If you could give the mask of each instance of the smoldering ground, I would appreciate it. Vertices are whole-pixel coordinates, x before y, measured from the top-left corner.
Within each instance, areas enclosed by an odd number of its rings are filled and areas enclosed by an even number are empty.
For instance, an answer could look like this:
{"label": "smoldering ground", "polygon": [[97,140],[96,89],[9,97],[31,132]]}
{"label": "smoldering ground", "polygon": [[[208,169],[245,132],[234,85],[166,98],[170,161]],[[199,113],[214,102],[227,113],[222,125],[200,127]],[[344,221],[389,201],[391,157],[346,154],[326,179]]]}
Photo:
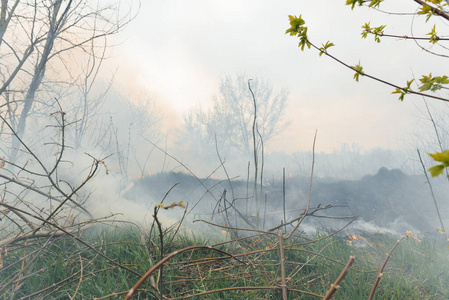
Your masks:
{"label": "smoldering ground", "polygon": [[[303,226],[308,231],[326,230],[330,231],[340,229],[349,223],[353,216],[357,217],[348,230],[353,230],[372,232],[403,233],[407,230],[427,234],[435,233],[440,224],[434,202],[425,175],[407,175],[397,169],[380,168],[376,175],[367,175],[357,180],[341,180],[326,178],[315,178],[312,184],[309,213],[314,211],[313,215],[305,219]],[[189,203],[187,220],[202,219],[236,227],[249,228],[256,225],[257,207],[259,211],[259,228],[267,229],[292,220],[304,213],[307,203],[310,178],[295,176],[285,179],[285,221],[283,200],[284,196],[283,181],[274,179],[265,183],[262,188],[262,196],[257,205],[254,195],[254,183],[243,180],[221,180],[209,178],[199,178],[180,172],[164,172],[140,179],[124,194],[124,198],[149,207],[156,205],[164,198],[166,204],[181,201]],[[441,180],[433,181],[432,186],[436,201],[440,202],[440,215],[445,216],[449,212],[443,200],[447,191],[447,182]],[[181,210],[168,213],[173,219],[180,218]]]}

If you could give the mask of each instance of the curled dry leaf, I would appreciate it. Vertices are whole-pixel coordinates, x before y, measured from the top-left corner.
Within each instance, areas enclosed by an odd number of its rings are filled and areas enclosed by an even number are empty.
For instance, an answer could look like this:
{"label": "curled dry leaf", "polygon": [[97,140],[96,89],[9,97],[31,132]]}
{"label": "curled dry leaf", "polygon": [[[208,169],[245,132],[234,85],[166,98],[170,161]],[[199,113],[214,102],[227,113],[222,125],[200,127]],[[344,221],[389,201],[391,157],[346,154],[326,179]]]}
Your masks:
{"label": "curled dry leaf", "polygon": [[184,208],[185,208],[184,202],[182,201],[177,202],[179,203],[173,202],[171,205],[167,206],[166,205],[161,203],[161,204],[156,205],[156,207],[159,207],[165,209],[171,209],[177,206]]}

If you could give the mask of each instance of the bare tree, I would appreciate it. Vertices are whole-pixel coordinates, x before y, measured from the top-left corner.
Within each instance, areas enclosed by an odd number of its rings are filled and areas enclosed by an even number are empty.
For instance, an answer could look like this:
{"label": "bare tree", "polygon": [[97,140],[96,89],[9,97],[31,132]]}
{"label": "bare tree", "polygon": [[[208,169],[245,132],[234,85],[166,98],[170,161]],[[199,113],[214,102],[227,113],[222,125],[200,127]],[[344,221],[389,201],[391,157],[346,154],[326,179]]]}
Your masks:
{"label": "bare tree", "polygon": [[[254,104],[252,96],[248,88],[248,75],[239,75],[234,78],[227,76],[221,80],[219,90],[221,94],[213,99],[213,106],[209,109],[204,109],[199,105],[192,107],[184,117],[184,135],[181,143],[186,144],[190,147],[196,147],[198,152],[209,146],[215,147],[215,135],[220,150],[226,152],[233,149],[245,154],[251,153],[253,140],[252,131],[254,116]],[[265,145],[274,136],[282,131],[288,125],[283,119],[287,103],[288,95],[287,90],[274,91],[272,85],[267,81],[257,78],[253,78],[251,85],[257,104],[257,129]]]}
{"label": "bare tree", "polygon": [[[19,141],[26,133],[29,116],[54,111],[56,104],[55,98],[59,98],[62,103],[66,95],[72,92],[70,88],[76,86],[83,86],[84,97],[88,93],[101,65],[107,45],[107,37],[117,33],[132,19],[131,7],[123,13],[119,0],[115,3],[100,4],[81,0],[58,0],[14,1],[2,0],[0,10],[0,74],[2,81],[0,88],[0,113],[6,118],[16,134],[8,136],[0,132],[1,139],[10,138],[11,146],[6,154],[11,162],[16,160],[21,146]],[[89,112],[84,111],[83,116],[86,123]],[[90,109],[89,104],[85,100],[84,109]]]}
{"label": "bare tree", "polygon": [[147,144],[147,140],[157,143],[158,139],[161,138],[160,130],[161,122],[161,117],[158,111],[154,100],[148,95],[140,95],[137,97],[126,97],[115,93],[114,97],[104,106],[105,116],[109,121],[109,126],[107,131],[102,131],[101,143],[99,147],[106,156],[114,148],[114,154],[111,158],[116,166],[122,179],[126,180],[131,178],[134,173],[135,177],[140,169],[140,176],[147,173],[146,166],[153,147],[148,148]]}

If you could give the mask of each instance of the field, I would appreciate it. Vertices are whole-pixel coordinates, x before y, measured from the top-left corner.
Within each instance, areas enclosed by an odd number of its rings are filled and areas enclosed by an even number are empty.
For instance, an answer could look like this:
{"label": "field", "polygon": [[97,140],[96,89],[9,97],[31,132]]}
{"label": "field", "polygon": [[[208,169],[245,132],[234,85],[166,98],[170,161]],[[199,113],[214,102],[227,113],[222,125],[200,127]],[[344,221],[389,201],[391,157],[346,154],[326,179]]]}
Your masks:
{"label": "field", "polygon": [[76,238],[66,235],[25,240],[2,252],[0,279],[1,299],[106,299],[125,296],[143,275],[162,260],[159,268],[155,269],[137,289],[133,299],[280,299],[285,291],[290,299],[319,299],[325,296],[344,269],[350,257],[354,256],[355,260],[333,295],[335,299],[368,299],[371,291],[388,252],[401,240],[390,256],[376,289],[374,299],[448,299],[449,295],[447,267],[449,263],[449,253],[443,239],[418,239],[412,232],[401,237],[381,234],[359,235],[335,235],[319,232],[311,237],[293,234],[287,239],[285,233],[269,234],[249,231],[241,232],[225,229],[221,242],[211,242],[177,227],[163,228],[160,235],[156,224],[152,232],[130,225],[115,227],[98,226],[73,234]]}

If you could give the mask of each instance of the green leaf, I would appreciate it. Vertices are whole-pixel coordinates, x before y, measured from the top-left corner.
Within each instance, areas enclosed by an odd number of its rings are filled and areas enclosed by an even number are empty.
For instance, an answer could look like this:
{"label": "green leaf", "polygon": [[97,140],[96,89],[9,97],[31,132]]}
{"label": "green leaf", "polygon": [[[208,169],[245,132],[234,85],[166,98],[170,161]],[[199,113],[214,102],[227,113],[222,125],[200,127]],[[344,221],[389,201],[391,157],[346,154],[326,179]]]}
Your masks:
{"label": "green leaf", "polygon": [[375,27],[373,31],[375,41],[378,43],[380,43],[381,39],[378,37],[383,36],[384,32],[384,27],[385,29],[386,25],[382,25],[382,26]]}
{"label": "green leaf", "polygon": [[443,165],[437,165],[435,166],[430,168],[427,170],[431,173],[432,177],[436,177],[443,174],[445,166]]}
{"label": "green leaf", "polygon": [[356,70],[356,72],[353,77],[353,79],[355,79],[358,83],[359,79],[359,75],[364,76],[363,68],[360,64],[360,63],[356,65],[351,67],[355,72]]}
{"label": "green leaf", "polygon": [[434,10],[431,6],[427,5],[422,5],[420,9],[417,13],[419,15],[427,15],[426,22],[430,19],[431,16],[435,14],[434,11]]}
{"label": "green leaf", "polygon": [[445,150],[442,152],[438,152],[434,154],[429,153],[433,160],[437,162],[443,163],[432,167],[428,170],[431,174],[433,178],[442,174],[443,174],[444,169],[449,166],[449,150]]}
{"label": "green leaf", "polygon": [[443,84],[449,84],[449,77],[445,75],[441,77],[440,78],[440,83]]}
{"label": "green leaf", "polygon": [[362,37],[362,38],[366,38],[368,34],[373,34],[374,36],[374,40],[378,43],[380,43],[380,37],[383,36],[386,25],[382,25],[377,27],[371,28],[370,26],[370,22],[367,23],[366,23],[362,26],[363,32],[361,33]]}
{"label": "green leaf", "polygon": [[371,32],[370,22],[367,22],[369,23],[365,23],[362,27],[363,31],[362,34],[361,32],[362,38],[366,38],[369,32],[370,34]]}
{"label": "green leaf", "polygon": [[306,46],[310,49],[311,45],[309,41],[308,42],[307,31],[307,27],[302,25],[306,24],[304,20],[303,20],[301,15],[298,17],[290,15],[289,14],[289,19],[291,27],[290,28],[286,30],[286,34],[288,33],[292,36],[298,36],[300,39],[299,45],[298,45],[303,52],[305,46]]}
{"label": "green leaf", "polygon": [[435,154],[429,154],[433,159],[434,160],[438,162],[441,162],[449,166],[449,150],[445,150],[442,152],[438,152]]}
{"label": "green leaf", "polygon": [[414,79],[407,81],[407,86],[402,88],[396,88],[394,92],[391,93],[394,94],[400,94],[399,99],[401,101],[403,101],[406,94],[410,93],[411,87],[412,82],[413,84]]}
{"label": "green leaf", "polygon": [[285,34],[290,33],[291,36],[295,36],[299,34],[303,31],[305,22],[302,18],[301,15],[298,17],[292,15],[288,15],[291,27],[290,28],[286,30]]}
{"label": "green leaf", "polygon": [[405,100],[404,99],[404,97],[406,93],[401,89],[395,88],[397,89],[393,92],[391,93],[394,94],[400,94],[399,99],[401,101]]}
{"label": "green leaf", "polygon": [[381,2],[383,2],[383,0],[372,0],[370,4],[369,3],[369,7],[375,7],[373,8],[378,7],[379,7]]}
{"label": "green leaf", "polygon": [[320,51],[319,56],[320,56],[324,53],[328,54],[327,53],[327,49],[333,46],[335,46],[334,44],[328,41],[324,46],[319,49]]}
{"label": "green leaf", "polygon": [[430,33],[425,34],[430,36],[430,38],[429,42],[433,44],[436,44],[439,40],[439,38],[436,33],[436,25],[434,25]]}
{"label": "green leaf", "polygon": [[[367,2],[367,0],[347,0],[346,3],[346,5],[351,5],[351,9],[355,9],[354,8],[356,5],[361,6],[365,3],[363,2]],[[380,3],[384,1],[385,0],[372,0],[369,5],[369,7],[377,7],[381,4]]]}
{"label": "green leaf", "polygon": [[346,3],[346,5],[351,5],[351,9],[354,9],[355,5],[362,6],[364,1],[365,0],[347,0]]}
{"label": "green leaf", "polygon": [[311,45],[309,41],[308,42],[307,31],[307,27],[305,27],[305,28],[299,37],[300,37],[300,39],[299,46],[302,51],[304,51],[304,47],[307,46],[310,50]]}
{"label": "green leaf", "polygon": [[420,81],[422,84],[419,88],[420,91],[425,91],[430,90],[434,92],[443,88],[443,85],[449,84],[449,79],[447,75],[433,77],[431,73],[427,76],[423,75]]}

